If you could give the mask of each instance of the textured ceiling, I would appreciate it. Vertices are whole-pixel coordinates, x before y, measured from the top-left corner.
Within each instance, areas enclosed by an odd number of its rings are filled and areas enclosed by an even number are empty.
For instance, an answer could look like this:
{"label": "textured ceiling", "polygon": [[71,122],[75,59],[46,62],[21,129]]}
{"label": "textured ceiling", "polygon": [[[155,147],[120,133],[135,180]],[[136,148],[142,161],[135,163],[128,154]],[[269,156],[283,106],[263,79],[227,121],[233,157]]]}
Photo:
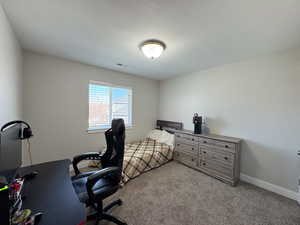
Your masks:
{"label": "textured ceiling", "polygon": [[[102,67],[157,79],[164,79],[169,77],[192,72],[253,57],[300,46],[300,0],[294,0],[137,0],[19,0],[0,0],[22,45],[25,49],[78,61]],[[137,47],[143,41],[151,38],[159,39],[167,43],[167,49],[159,59],[152,61],[144,57]],[[124,67],[117,66],[118,63],[123,63]]]}

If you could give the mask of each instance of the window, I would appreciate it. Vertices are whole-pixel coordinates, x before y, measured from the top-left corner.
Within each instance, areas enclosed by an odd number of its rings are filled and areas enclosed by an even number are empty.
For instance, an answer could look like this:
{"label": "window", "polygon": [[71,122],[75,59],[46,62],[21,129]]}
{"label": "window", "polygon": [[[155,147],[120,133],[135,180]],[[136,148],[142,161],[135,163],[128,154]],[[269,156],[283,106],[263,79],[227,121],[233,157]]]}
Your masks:
{"label": "window", "polygon": [[90,82],[89,87],[89,130],[103,129],[110,128],[112,119],[119,118],[125,119],[124,120],[126,127],[132,126],[132,88],[126,88],[120,87],[94,82]]}

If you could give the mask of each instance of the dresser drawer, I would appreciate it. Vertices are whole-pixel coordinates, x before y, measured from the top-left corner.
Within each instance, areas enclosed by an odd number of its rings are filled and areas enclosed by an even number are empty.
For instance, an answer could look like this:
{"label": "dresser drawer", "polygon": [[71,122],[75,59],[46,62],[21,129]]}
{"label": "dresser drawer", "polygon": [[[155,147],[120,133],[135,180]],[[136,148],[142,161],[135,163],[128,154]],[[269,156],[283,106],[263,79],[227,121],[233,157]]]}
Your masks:
{"label": "dresser drawer", "polygon": [[197,155],[195,156],[190,155],[182,152],[179,152],[175,151],[174,154],[174,158],[175,160],[180,162],[184,164],[192,167],[196,167],[197,165],[197,159],[198,159]]}
{"label": "dresser drawer", "polygon": [[201,147],[201,155],[203,160],[214,160],[227,165],[232,166],[234,165],[235,155],[232,153],[225,151],[216,150],[212,148],[209,148]]}
{"label": "dresser drawer", "polygon": [[210,148],[214,148],[215,146],[215,149],[219,148],[221,152],[222,151],[227,150],[227,152],[235,153],[235,144],[226,142],[219,141],[211,139],[199,138],[199,143],[200,145],[209,146]]}
{"label": "dresser drawer", "polygon": [[183,143],[191,145],[198,145],[198,137],[197,137],[190,135],[183,134],[177,133],[175,137],[176,142],[181,143]]}
{"label": "dresser drawer", "polygon": [[200,168],[207,169],[212,170],[210,171],[214,171],[219,174],[217,175],[224,176],[225,176],[229,178],[233,178],[233,167],[228,167],[213,160],[200,160],[200,164],[199,162]]}
{"label": "dresser drawer", "polygon": [[198,155],[198,145],[191,145],[180,142],[176,142],[176,151],[189,153],[192,154]]}
{"label": "dresser drawer", "polygon": [[227,142],[226,142],[215,140],[214,143],[214,145],[222,148],[233,150],[235,150],[235,144]]}
{"label": "dresser drawer", "polygon": [[208,145],[214,145],[214,143],[215,145],[214,140],[206,138],[199,137],[199,144]]}

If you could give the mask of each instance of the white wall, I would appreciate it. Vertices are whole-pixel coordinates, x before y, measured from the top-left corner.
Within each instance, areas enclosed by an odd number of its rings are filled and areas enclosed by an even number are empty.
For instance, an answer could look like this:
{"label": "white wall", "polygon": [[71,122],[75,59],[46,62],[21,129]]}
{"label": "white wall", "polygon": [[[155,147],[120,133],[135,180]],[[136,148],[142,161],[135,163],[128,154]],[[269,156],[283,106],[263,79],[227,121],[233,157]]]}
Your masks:
{"label": "white wall", "polygon": [[159,118],[184,122],[185,128],[192,129],[192,115],[196,112],[208,117],[208,123],[211,133],[239,137],[244,140],[242,147],[241,172],[248,175],[294,191],[298,190],[297,184],[300,173],[299,159],[296,155],[297,149],[300,149],[300,49],[288,52],[245,62],[236,63],[162,81],[160,85],[160,99]]}
{"label": "white wall", "polygon": [[15,37],[14,33],[11,28],[1,4],[0,5],[0,88],[1,92],[0,97],[0,127],[5,123],[11,120],[21,119],[22,115],[22,51],[18,42]]}
{"label": "white wall", "polygon": [[90,80],[100,81],[120,85],[128,86],[133,88],[133,118],[134,128],[127,130],[127,134],[126,141],[137,140],[145,136],[148,131],[154,127],[158,112],[158,105],[159,85],[158,81],[151,80],[135,76],[70,61],[59,58],[36,54],[31,52],[24,52],[24,117],[32,126],[35,137],[32,140],[32,151],[34,163],[42,162],[66,158],[71,158],[75,155],[84,152],[99,150],[105,143],[103,133],[87,134],[88,122],[88,85]]}

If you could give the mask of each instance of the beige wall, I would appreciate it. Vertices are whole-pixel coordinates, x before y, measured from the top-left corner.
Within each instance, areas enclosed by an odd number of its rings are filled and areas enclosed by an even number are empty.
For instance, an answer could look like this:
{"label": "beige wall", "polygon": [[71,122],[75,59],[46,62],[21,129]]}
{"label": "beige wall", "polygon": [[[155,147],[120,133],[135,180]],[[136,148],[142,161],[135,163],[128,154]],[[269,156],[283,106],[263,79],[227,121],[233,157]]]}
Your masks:
{"label": "beige wall", "polygon": [[0,127],[5,123],[11,120],[22,119],[22,56],[21,49],[18,42],[15,37],[14,33],[11,28],[6,16],[0,4],[0,88],[1,92],[0,97]]}
{"label": "beige wall", "polygon": [[158,111],[158,101],[159,85],[158,81],[151,80],[135,76],[117,72],[49,56],[41,55],[29,52],[24,52],[24,117],[32,126],[35,137],[32,140],[32,151],[34,163],[42,162],[66,158],[71,158],[75,155],[84,152],[99,150],[105,143],[103,133],[87,134],[88,122],[88,85],[90,80],[106,82],[118,85],[128,86],[133,88],[133,120],[134,128],[127,130],[127,141],[137,140],[144,137],[148,131],[154,127]]}
{"label": "beige wall", "polygon": [[244,139],[242,150],[241,169],[242,173],[294,191],[298,188],[297,184],[300,173],[299,159],[297,159],[296,153],[300,146],[300,49],[289,52],[239,63],[232,64],[170,79],[160,82],[160,97],[159,118],[184,122],[185,128],[192,129],[192,119],[193,113],[198,112],[208,118],[208,125],[212,133],[239,137]]}

